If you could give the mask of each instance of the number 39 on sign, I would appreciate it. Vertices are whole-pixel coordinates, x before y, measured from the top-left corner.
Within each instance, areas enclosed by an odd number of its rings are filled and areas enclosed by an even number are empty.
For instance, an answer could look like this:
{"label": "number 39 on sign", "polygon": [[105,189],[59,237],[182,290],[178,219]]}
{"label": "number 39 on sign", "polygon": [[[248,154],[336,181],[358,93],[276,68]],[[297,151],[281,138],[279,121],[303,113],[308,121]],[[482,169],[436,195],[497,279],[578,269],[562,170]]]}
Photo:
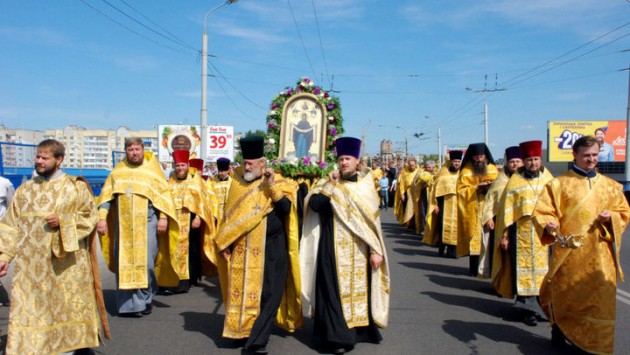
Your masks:
{"label": "number 39 on sign", "polygon": [[221,157],[224,157],[233,160],[234,150],[234,130],[233,126],[209,126],[207,130],[207,156],[206,160],[213,161]]}

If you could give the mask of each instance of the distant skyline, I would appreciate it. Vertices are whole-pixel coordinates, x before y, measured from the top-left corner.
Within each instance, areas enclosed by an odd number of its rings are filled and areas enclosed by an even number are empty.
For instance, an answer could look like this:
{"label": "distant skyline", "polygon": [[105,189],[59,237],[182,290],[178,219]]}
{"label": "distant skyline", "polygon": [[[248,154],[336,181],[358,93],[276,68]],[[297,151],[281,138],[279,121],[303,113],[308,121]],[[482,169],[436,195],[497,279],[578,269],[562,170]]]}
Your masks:
{"label": "distant skyline", "polygon": [[[410,154],[437,154],[437,130],[440,126],[444,146],[484,141],[483,94],[476,91],[501,89],[487,93],[490,147],[495,158],[501,156],[505,147],[527,140],[542,139],[547,147],[546,127],[549,120],[625,120],[628,103],[628,70],[630,59],[630,2],[623,0],[481,0],[473,2],[452,1],[302,0],[241,0],[209,14],[207,26],[209,41],[208,124],[233,125],[236,131],[265,130],[265,119],[271,100],[280,91],[306,75],[341,99],[346,135],[360,137],[365,134],[367,152],[377,153],[382,139],[392,140],[395,150],[403,150],[406,136]],[[200,124],[201,86],[200,54],[204,15],[222,1],[164,1],[86,0],[57,2],[24,0],[0,2],[0,96],[0,122],[9,128],[56,129],[75,124],[90,129],[113,129],[123,125],[135,130],[152,129],[160,124]]]}

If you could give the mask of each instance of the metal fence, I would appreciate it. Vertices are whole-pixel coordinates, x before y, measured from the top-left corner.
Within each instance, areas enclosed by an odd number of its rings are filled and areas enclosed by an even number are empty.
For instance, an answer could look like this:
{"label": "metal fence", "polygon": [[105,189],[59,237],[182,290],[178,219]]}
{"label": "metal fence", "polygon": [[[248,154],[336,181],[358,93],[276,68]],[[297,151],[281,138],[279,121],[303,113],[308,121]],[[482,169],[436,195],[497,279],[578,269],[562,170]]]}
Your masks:
{"label": "metal fence", "polygon": [[20,168],[33,168],[34,164],[34,158],[36,154],[36,145],[32,144],[26,144],[6,142],[0,142],[0,175],[11,174],[18,174]]}

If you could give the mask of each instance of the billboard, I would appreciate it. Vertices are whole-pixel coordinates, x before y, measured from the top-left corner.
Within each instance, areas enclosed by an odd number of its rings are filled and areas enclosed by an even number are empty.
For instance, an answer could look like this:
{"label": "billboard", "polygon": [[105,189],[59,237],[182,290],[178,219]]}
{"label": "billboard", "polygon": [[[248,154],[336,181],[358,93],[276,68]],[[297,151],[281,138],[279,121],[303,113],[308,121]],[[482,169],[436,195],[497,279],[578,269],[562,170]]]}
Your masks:
{"label": "billboard", "polygon": [[207,130],[206,150],[207,154],[206,161],[211,161],[213,162],[222,157],[230,159],[232,162],[234,159],[234,126],[209,126]]}
{"label": "billboard", "polygon": [[605,121],[600,120],[596,121],[548,121],[548,160],[551,162],[568,162],[573,161],[572,148],[574,142],[581,137],[585,135],[594,135],[602,141],[599,157],[599,162],[625,162],[626,138],[626,121],[622,120],[615,120]]}
{"label": "billboard", "polygon": [[200,149],[201,137],[199,134],[200,129],[198,125],[158,125],[158,137],[160,137],[160,143],[158,149],[158,160],[161,162],[173,162],[171,153],[175,150],[189,150],[190,154],[190,159],[196,158],[200,156]]}

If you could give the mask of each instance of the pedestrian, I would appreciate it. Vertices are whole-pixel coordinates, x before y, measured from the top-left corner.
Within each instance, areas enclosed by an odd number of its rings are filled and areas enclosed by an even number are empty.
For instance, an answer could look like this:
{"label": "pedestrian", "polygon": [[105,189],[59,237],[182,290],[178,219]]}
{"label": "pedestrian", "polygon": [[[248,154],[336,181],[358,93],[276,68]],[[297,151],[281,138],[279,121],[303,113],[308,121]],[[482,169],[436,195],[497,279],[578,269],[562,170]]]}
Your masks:
{"label": "pedestrian", "polygon": [[281,177],[265,165],[263,136],[241,138],[240,143],[244,164],[233,175],[224,209],[224,215],[215,241],[221,257],[217,259],[226,314],[223,331],[223,337],[234,339],[246,339],[244,347],[246,351],[262,354],[268,353],[267,346],[274,323],[289,331],[293,331],[302,325],[298,253],[298,222],[296,202],[297,182]]}
{"label": "pedestrian", "polygon": [[540,294],[540,303],[552,326],[552,344],[557,348],[566,350],[565,337],[575,346],[590,353],[612,354],[614,350],[617,278],[623,279],[620,260],[621,238],[630,217],[630,209],[620,184],[596,171],[600,144],[594,136],[583,136],[575,141],[572,147],[574,163],[570,170],[556,178],[546,185],[533,213],[533,221],[541,232],[543,245],[551,245],[550,268],[542,283]]}
{"label": "pedestrian", "polygon": [[125,139],[126,157],[114,167],[104,184],[97,202],[99,213],[97,228],[100,237],[103,254],[109,268],[117,276],[116,308],[120,316],[129,317],[139,317],[150,314],[153,308],[152,301],[158,289],[155,271],[155,261],[158,251],[158,235],[164,238],[177,239],[179,232],[179,228],[169,188],[156,157],[152,152],[145,151],[143,140],[138,137],[129,137]]}
{"label": "pedestrian", "polygon": [[384,209],[387,210],[389,205],[388,195],[389,183],[388,177],[384,175],[380,178],[378,182],[380,199],[380,209]]}
{"label": "pedestrian", "polygon": [[[5,216],[0,224],[0,276],[6,276],[11,260],[16,262],[13,274],[8,336],[6,354],[50,354],[99,347],[99,331],[104,330],[108,339],[106,312],[102,312],[103,324],[99,317],[99,308],[103,310],[101,289],[95,286],[94,269],[98,272],[98,261],[91,258],[89,240],[98,219],[95,203],[87,182],[64,173],[60,170],[65,154],[65,147],[57,140],[47,139],[38,144],[35,162],[37,176],[25,182],[18,188]],[[97,276],[96,282],[100,286],[100,280]],[[100,307],[97,297],[101,300]]]}
{"label": "pedestrian", "polygon": [[0,176],[0,221],[5,213],[12,199],[15,192],[14,186],[9,179]]}
{"label": "pedestrian", "polygon": [[364,177],[358,169],[361,140],[351,137],[337,138],[338,171],[331,172],[326,180],[321,180],[307,197],[307,208],[300,249],[300,263],[305,314],[314,318],[313,339],[322,350],[338,354],[351,350],[357,342],[379,343],[382,338],[377,328],[387,326],[389,307],[390,284],[386,253],[378,210],[378,198],[374,190],[373,178],[369,172]]}

